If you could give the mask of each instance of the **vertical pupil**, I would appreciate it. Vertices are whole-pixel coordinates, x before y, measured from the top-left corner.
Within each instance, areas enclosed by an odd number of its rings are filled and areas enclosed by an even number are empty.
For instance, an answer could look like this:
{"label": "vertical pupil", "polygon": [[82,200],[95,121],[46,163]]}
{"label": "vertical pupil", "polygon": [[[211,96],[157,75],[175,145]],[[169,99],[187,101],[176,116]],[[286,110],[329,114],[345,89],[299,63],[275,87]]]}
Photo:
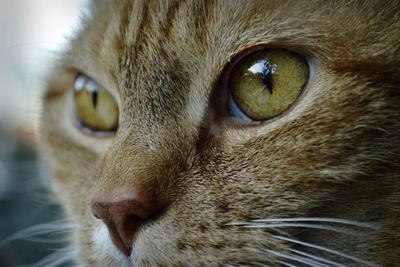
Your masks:
{"label": "vertical pupil", "polygon": [[92,100],[93,106],[96,110],[98,99],[98,91],[96,90],[95,89],[92,93]]}
{"label": "vertical pupil", "polygon": [[273,85],[272,80],[271,73],[267,73],[267,74],[262,75],[262,80],[266,88],[269,92],[271,95],[273,92]]}

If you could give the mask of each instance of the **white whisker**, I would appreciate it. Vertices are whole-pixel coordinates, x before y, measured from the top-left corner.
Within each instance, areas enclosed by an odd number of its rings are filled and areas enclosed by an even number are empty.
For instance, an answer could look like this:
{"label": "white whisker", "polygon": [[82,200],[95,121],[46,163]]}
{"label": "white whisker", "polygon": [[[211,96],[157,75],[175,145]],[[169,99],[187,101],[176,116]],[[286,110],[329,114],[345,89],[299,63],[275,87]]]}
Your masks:
{"label": "white whisker", "polygon": [[[54,244],[58,244],[62,242],[66,242],[69,241],[69,237],[62,232],[59,232],[55,233],[50,233],[47,235],[53,235],[50,237],[33,237],[23,238],[24,241],[36,243]],[[55,235],[61,235],[56,237],[55,236]]]}
{"label": "white whisker", "polygon": [[345,258],[368,266],[378,267],[379,265],[373,263],[368,261],[366,261],[350,255],[336,251],[336,250],[331,249],[321,246],[305,242],[290,238],[280,236],[272,235],[275,238],[289,242],[309,247],[326,252]]}
{"label": "white whisker", "polygon": [[317,256],[301,251],[294,249],[290,249],[290,251],[295,253],[306,257],[311,258],[318,261],[330,264],[334,266],[341,267],[346,267],[346,265],[345,265],[331,261],[321,257]]}
{"label": "white whisker", "polygon": [[313,260],[298,256],[291,255],[287,255],[283,253],[275,251],[268,249],[263,249],[260,251],[264,252],[283,258],[293,261],[299,262],[310,266],[317,267],[328,267],[330,266]]}
{"label": "white whisker", "polygon": [[33,264],[20,266],[21,267],[56,267],[60,265],[69,261],[73,260],[74,256],[76,255],[77,251],[66,249],[62,249],[54,252],[50,254],[41,260]]}
{"label": "white whisker", "polygon": [[243,225],[237,224],[235,224],[244,228],[269,228],[273,229],[280,228],[291,228],[289,227],[298,228],[306,228],[322,230],[344,234],[357,237],[361,237],[367,235],[365,232],[365,234],[357,232],[357,233],[348,231],[338,227],[323,225],[316,224],[298,223],[282,223],[274,224],[254,223],[244,223]]}
{"label": "white whisker", "polygon": [[298,267],[295,265],[291,264],[284,261],[279,260],[279,261],[276,262],[278,263],[288,267]]}
{"label": "white whisker", "polygon": [[270,267],[272,266],[268,265],[258,262],[253,263],[251,264],[256,264],[257,266],[266,267]]}
{"label": "white whisker", "polygon": [[16,240],[25,240],[33,238],[36,236],[47,234],[57,234],[62,233],[69,232],[78,227],[74,224],[55,221],[55,222],[40,224],[25,228],[12,234],[0,242],[0,248],[4,247],[10,243]]}
{"label": "white whisker", "polygon": [[259,219],[253,220],[250,222],[259,223],[268,223],[273,222],[271,223],[280,222],[323,222],[330,223],[347,225],[370,229],[375,230],[381,230],[381,227],[375,224],[359,222],[345,219],[332,218],[320,217],[306,217],[302,218],[277,218]]}

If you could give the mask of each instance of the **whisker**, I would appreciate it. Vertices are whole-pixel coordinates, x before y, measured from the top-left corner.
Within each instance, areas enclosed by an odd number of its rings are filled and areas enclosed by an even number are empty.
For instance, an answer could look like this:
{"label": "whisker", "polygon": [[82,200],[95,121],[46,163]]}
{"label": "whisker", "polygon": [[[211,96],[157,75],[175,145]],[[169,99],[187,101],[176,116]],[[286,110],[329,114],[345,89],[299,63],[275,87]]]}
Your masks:
{"label": "whisker", "polygon": [[257,223],[282,222],[323,222],[339,224],[354,226],[365,228],[378,231],[381,230],[381,227],[377,225],[370,223],[366,223],[360,222],[344,219],[333,218],[321,217],[309,217],[311,218],[303,217],[305,218],[299,217],[301,218],[276,218],[260,219],[252,220],[251,222]]}
{"label": "whisker", "polygon": [[307,253],[299,250],[294,249],[290,249],[290,251],[303,256],[314,259],[315,260],[319,260],[317,261],[324,262],[330,264],[334,266],[341,267],[346,267],[346,265],[345,265],[328,260],[324,258]]}
{"label": "whisker", "polygon": [[321,246],[301,241],[291,238],[283,237],[281,236],[271,235],[272,237],[289,242],[309,247],[326,252],[345,258],[368,266],[378,267],[380,266],[371,262],[360,259],[354,256],[349,255],[341,252]]}
{"label": "whisker", "polygon": [[[73,255],[68,255],[67,253],[67,255],[60,257],[54,261],[43,266],[44,267],[55,267],[60,265],[64,263],[72,260],[73,259]],[[38,267],[43,265],[37,265]]]}
{"label": "whisker", "polygon": [[298,262],[305,264],[309,266],[318,267],[328,267],[330,266],[316,261],[299,256],[289,255],[279,252],[268,249],[261,249],[262,252],[265,252],[273,255],[276,256],[293,261]]}
{"label": "whisker", "polygon": [[265,267],[272,267],[269,265],[267,265],[263,263],[257,262],[252,263],[254,266],[254,264],[258,266]]}
{"label": "whisker", "polygon": [[58,244],[62,242],[65,242],[69,240],[69,237],[64,235],[64,232],[59,232],[57,233],[49,233],[52,235],[60,235],[62,236],[52,237],[31,237],[25,238],[22,240],[29,242],[37,243],[54,244]]}
{"label": "whisker", "polygon": [[[222,266],[227,267],[249,267],[248,265],[240,264],[238,265],[226,264]],[[252,261],[252,264],[256,264],[257,266],[266,267],[271,267],[271,266],[263,264],[264,263],[257,262],[253,263]]]}
{"label": "whisker", "polygon": [[279,260],[279,261],[276,262],[278,263],[288,267],[298,267],[298,266],[288,263],[284,261]]}
{"label": "whisker", "polygon": [[60,265],[69,261],[72,261],[74,256],[76,255],[77,251],[68,249],[60,249],[50,254],[41,260],[35,263],[28,265],[23,265],[19,267],[55,267]]}
{"label": "whisker", "polygon": [[274,224],[254,223],[245,223],[241,225],[239,224],[235,224],[236,226],[240,226],[244,228],[269,228],[273,229],[280,228],[288,228],[292,227],[297,228],[308,228],[322,230],[344,234],[351,236],[358,237],[362,237],[367,235],[367,233],[363,233],[357,232],[358,233],[348,231],[338,227],[323,225],[318,224],[296,223],[282,223]]}
{"label": "whisker", "polygon": [[4,239],[0,243],[0,248],[4,247],[10,243],[16,240],[24,240],[45,234],[56,234],[60,233],[69,232],[78,227],[77,225],[70,223],[64,223],[64,221],[55,221],[48,223],[40,224],[25,228],[14,233]]}

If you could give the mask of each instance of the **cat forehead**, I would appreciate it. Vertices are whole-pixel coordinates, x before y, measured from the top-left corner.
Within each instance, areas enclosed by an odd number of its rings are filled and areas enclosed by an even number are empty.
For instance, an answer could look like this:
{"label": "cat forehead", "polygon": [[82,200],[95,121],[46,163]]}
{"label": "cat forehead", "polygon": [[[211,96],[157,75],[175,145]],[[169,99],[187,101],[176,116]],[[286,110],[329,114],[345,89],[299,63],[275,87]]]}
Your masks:
{"label": "cat forehead", "polygon": [[[331,2],[319,1],[127,1],[92,1],[91,6],[91,14],[83,19],[82,29],[71,43],[71,49],[65,59],[71,66],[80,70],[104,84],[113,84],[119,91],[128,106],[141,106],[141,112],[146,112],[155,119],[163,120],[166,114],[187,114],[186,109],[192,110],[194,124],[200,121],[206,107],[208,98],[225,67],[233,57],[250,47],[261,44],[281,47],[311,54],[319,60],[329,72],[344,74],[351,71],[361,76],[360,68],[365,72],[365,76],[372,77],[368,70],[373,72],[386,71],[399,63],[395,54],[398,34],[388,34],[392,32],[399,32],[399,10],[397,1],[387,1],[384,6],[378,1],[337,1]],[[196,103],[191,107],[185,107],[189,102]],[[135,118],[146,117],[133,114]],[[138,112],[134,108],[130,112]]]}
{"label": "cat forehead", "polygon": [[[349,66],[356,61],[372,61],[376,59],[382,61],[381,55],[394,56],[398,34],[391,34],[399,31],[399,4],[395,1],[386,1],[384,5],[379,1],[365,1],[361,3],[356,1],[251,1],[138,1],[126,0],[117,2],[103,1],[92,1],[91,6],[91,14],[83,19],[82,29],[72,42],[70,57],[74,65],[82,66],[82,58],[93,66],[99,66],[110,77],[125,83],[136,75],[147,76],[154,72],[165,71],[170,68],[173,73],[188,72],[191,79],[204,70],[205,66],[213,71],[219,72],[233,56],[247,48],[261,43],[281,46],[312,53],[333,66],[337,62]],[[123,88],[132,87],[124,83]]]}

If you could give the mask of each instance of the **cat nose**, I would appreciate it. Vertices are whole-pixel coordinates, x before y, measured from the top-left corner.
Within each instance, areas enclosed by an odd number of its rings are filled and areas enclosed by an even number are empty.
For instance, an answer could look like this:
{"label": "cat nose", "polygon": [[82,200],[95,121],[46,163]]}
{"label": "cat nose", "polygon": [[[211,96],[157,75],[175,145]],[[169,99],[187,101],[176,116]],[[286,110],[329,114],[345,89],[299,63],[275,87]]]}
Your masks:
{"label": "cat nose", "polygon": [[94,216],[104,222],[108,228],[111,239],[117,248],[125,255],[129,257],[131,253],[132,247],[136,234],[141,227],[142,226],[157,219],[158,216],[162,213],[163,205],[156,201],[154,197],[150,197],[147,195],[141,195],[140,197],[136,196],[113,201],[113,200],[104,201],[98,198],[93,198],[91,204],[91,209]]}

